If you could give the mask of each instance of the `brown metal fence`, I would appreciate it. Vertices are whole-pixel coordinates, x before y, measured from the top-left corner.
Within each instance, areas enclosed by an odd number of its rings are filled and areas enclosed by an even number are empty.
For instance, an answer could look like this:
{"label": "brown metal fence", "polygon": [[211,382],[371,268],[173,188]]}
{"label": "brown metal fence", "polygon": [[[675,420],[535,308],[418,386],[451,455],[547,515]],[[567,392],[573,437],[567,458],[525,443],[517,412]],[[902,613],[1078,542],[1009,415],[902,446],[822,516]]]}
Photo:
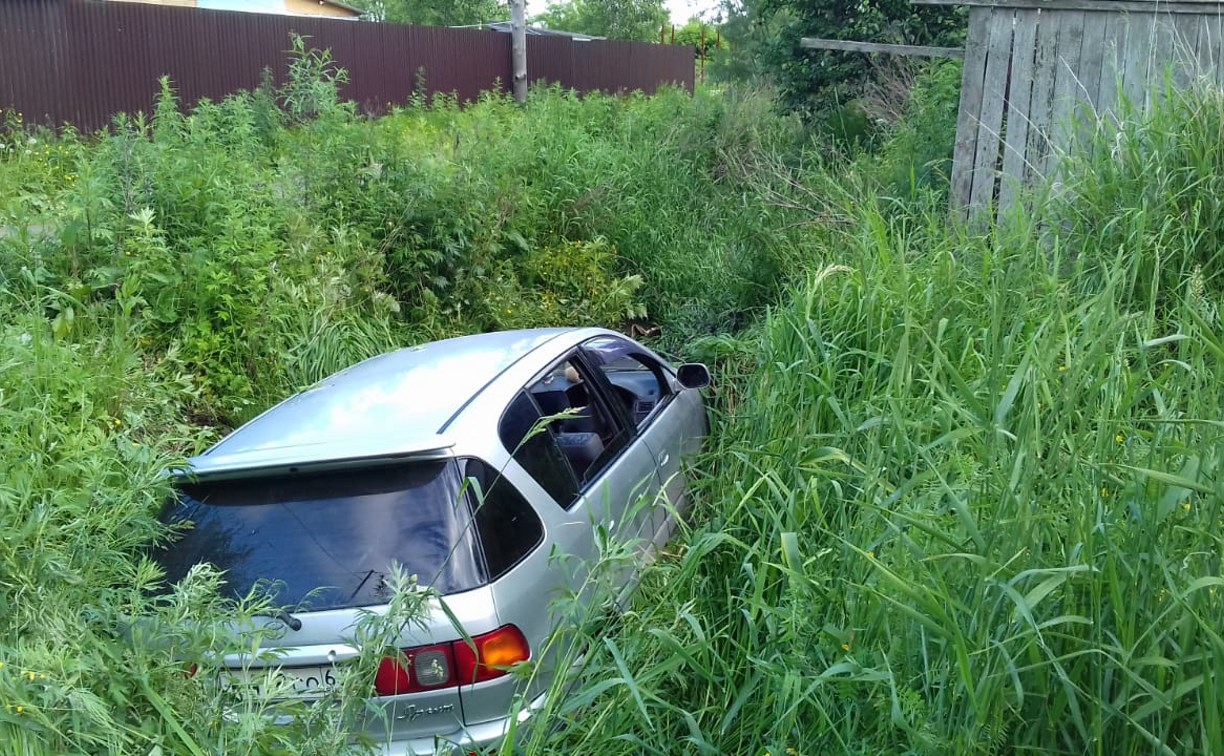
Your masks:
{"label": "brown metal fence", "polygon": [[[311,47],[330,48],[336,61],[350,73],[342,95],[369,113],[379,113],[392,103],[405,103],[422,82],[426,93],[447,92],[469,101],[488,89],[506,90],[510,81],[510,35],[493,31],[392,25],[339,20],[83,0],[0,0],[0,108],[22,111],[27,122],[54,125],[69,123],[87,131],[105,126],[115,113],[151,110],[162,74],[170,77],[185,104],[204,98],[217,100],[240,89],[255,89],[267,67],[280,82],[286,73],[291,32],[308,37]],[[694,87],[694,48],[618,41],[576,42],[564,37],[532,36],[528,38],[528,70],[531,81],[547,80],[581,92],[641,90],[650,94],[666,83]]]}

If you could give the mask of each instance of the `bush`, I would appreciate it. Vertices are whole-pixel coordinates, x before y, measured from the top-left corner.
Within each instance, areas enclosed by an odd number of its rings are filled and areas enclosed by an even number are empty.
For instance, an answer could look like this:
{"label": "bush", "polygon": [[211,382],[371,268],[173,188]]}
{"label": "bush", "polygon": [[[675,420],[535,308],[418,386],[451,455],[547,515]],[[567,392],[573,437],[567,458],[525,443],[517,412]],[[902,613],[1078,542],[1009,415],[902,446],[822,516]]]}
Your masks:
{"label": "bush", "polygon": [[885,190],[894,196],[905,199],[914,199],[921,193],[934,192],[946,197],[951,175],[952,159],[956,135],[962,65],[961,61],[943,61],[931,66],[916,77],[902,118],[893,128],[878,156],[877,174]]}
{"label": "bush", "polygon": [[[347,742],[377,663],[400,621],[410,621],[417,592],[401,591],[396,616],[359,629],[368,643],[331,706],[305,708],[275,701],[276,690],[245,699],[218,684],[217,658],[258,646],[267,597],[218,598],[218,575],[203,570],[169,594],[156,597],[161,575],[142,555],[167,534],[155,520],[168,486],[161,473],[269,404],[363,358],[411,342],[496,328],[584,324],[613,326],[652,317],[673,345],[745,320],[772,300],[779,278],[795,272],[778,261],[802,253],[797,234],[780,226],[788,212],[749,196],[732,180],[753,164],[746,156],[803,150],[801,134],[759,98],[665,92],[656,97],[575,97],[557,90],[537,92],[526,110],[495,94],[461,109],[449,98],[414,103],[386,118],[365,121],[335,95],[342,72],[298,41],[289,82],[182,111],[168,80],[152,115],[119,116],[109,131],[86,137],[26,130],[14,115],[0,118],[0,462],[6,474],[0,486],[0,741],[23,753],[331,753],[362,748]],[[270,715],[296,717],[282,727]]]}

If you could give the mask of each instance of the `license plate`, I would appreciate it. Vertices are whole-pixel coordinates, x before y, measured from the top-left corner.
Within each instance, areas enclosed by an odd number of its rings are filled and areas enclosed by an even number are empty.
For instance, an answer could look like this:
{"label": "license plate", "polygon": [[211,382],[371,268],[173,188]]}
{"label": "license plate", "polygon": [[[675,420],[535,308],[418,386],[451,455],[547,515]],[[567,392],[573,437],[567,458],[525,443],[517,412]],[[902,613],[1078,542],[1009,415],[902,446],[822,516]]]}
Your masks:
{"label": "license plate", "polygon": [[242,695],[249,694],[259,699],[270,694],[277,699],[318,700],[335,689],[338,683],[334,667],[327,665],[316,666],[269,668],[242,670],[229,670],[223,674],[222,684]]}

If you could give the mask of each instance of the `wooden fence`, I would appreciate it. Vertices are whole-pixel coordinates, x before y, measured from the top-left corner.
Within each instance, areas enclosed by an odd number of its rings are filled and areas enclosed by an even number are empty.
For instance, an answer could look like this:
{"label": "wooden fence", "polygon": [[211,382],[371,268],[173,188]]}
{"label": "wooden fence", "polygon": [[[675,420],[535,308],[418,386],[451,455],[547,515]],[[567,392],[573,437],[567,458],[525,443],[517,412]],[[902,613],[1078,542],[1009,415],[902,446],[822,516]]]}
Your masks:
{"label": "wooden fence", "polygon": [[962,217],[990,210],[1004,212],[1015,203],[1019,186],[1054,179],[1059,158],[1088,130],[1109,122],[1124,98],[1142,113],[1161,89],[1168,70],[1176,86],[1185,87],[1202,75],[1224,84],[1223,1],[1199,0],[1160,2],[1146,0],[912,0],[917,4],[969,4],[969,22],[952,177],[951,202]]}
{"label": "wooden fence", "polygon": [[[467,101],[490,89],[507,90],[510,83],[510,34],[495,31],[407,26],[342,20],[84,0],[0,0],[0,108],[22,112],[27,122],[54,125],[69,123],[87,131],[106,126],[115,113],[151,110],[162,74],[170,76],[185,105],[206,97],[217,101],[233,91],[258,87],[264,68],[270,68],[278,81],[285,77],[291,32],[307,36],[312,47],[331,49],[338,64],[348,70],[350,80],[341,93],[369,114],[382,112],[391,104],[404,104],[423,82],[425,93],[452,92]],[[528,79],[543,80],[582,92],[640,90],[650,93],[666,83],[694,87],[694,48],[619,41],[575,41],[564,37],[528,36]]]}

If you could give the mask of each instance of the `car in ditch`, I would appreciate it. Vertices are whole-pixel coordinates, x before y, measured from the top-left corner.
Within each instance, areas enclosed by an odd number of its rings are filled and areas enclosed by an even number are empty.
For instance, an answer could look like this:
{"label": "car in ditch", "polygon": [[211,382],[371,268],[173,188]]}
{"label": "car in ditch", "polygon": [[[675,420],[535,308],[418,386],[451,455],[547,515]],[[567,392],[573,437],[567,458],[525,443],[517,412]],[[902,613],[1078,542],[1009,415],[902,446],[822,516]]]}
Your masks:
{"label": "car in ditch", "polygon": [[401,349],[357,364],[284,401],[230,434],[179,471],[162,519],[184,531],[155,554],[171,585],[204,561],[223,571],[226,590],[238,598],[270,580],[280,589],[274,600],[286,609],[265,621],[279,624],[273,658],[228,659],[236,676],[270,665],[306,700],[325,694],[335,666],[357,657],[351,633],[362,612],[388,605],[388,573],[394,563],[440,595],[429,615],[398,638],[402,656],[383,659],[370,686],[372,700],[385,716],[371,717],[369,732],[389,754],[432,754],[441,742],[475,750],[504,740],[514,699],[525,701],[520,720],[538,708],[557,671],[541,666],[530,677],[507,674],[517,662],[538,662],[557,620],[549,602],[583,580],[583,572],[558,564],[554,552],[588,565],[599,558],[600,528],[655,550],[667,542],[685,508],[684,460],[699,449],[709,427],[701,390],[711,379],[703,364],[673,365],[638,342],[602,328],[513,330],[462,337]]}

